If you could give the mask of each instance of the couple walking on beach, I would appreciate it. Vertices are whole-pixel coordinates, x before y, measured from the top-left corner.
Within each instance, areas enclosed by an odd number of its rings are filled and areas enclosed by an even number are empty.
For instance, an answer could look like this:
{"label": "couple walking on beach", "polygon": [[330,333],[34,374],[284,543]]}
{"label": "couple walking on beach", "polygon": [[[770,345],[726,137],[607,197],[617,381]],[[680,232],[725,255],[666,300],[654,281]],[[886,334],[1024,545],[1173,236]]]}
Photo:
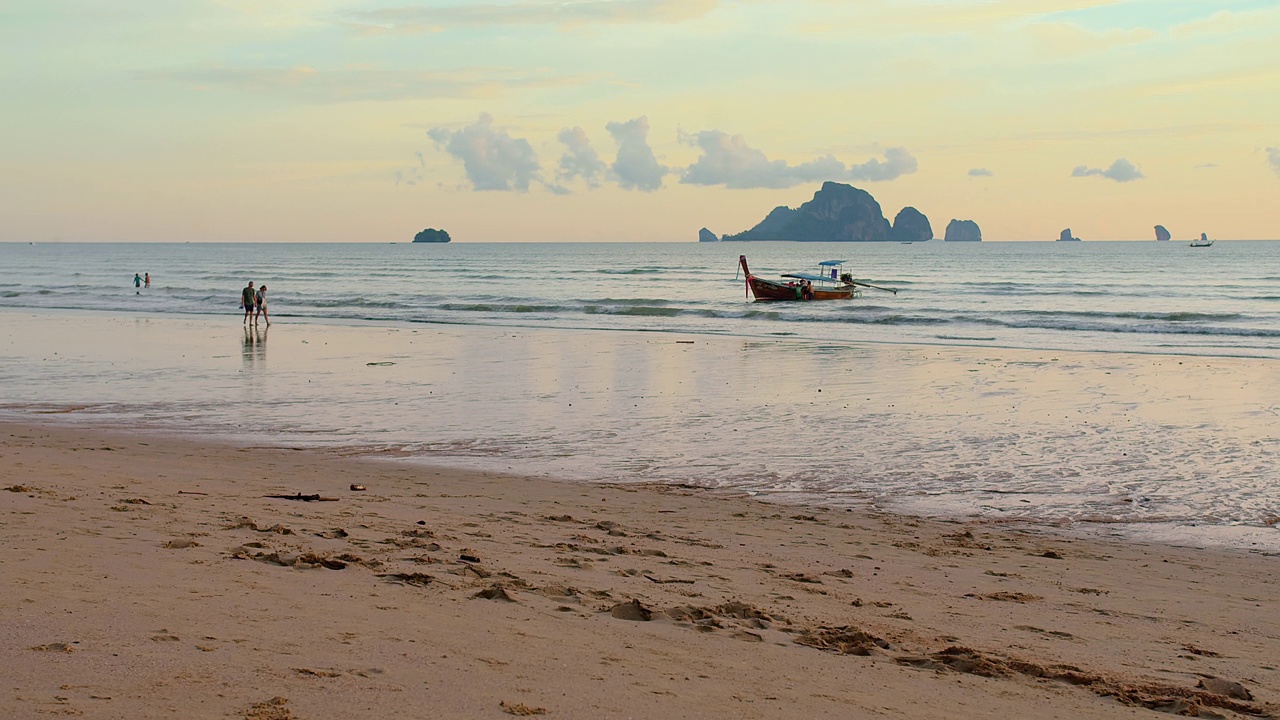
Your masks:
{"label": "couple walking on beach", "polygon": [[251,317],[256,325],[259,316],[266,320],[266,325],[270,325],[267,309],[267,287],[264,283],[255,291],[254,284],[251,280],[242,291],[241,306],[245,310],[244,322],[248,323]]}

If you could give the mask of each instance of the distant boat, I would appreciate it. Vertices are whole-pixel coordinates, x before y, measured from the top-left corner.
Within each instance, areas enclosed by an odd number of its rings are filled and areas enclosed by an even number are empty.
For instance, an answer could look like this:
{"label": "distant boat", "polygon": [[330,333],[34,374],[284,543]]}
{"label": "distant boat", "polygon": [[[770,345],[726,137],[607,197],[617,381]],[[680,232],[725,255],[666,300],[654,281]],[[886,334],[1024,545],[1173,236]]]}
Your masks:
{"label": "distant boat", "polygon": [[1195,240],[1190,243],[1190,247],[1209,247],[1213,245],[1213,241],[1207,238],[1207,234],[1202,233],[1199,240]]}
{"label": "distant boat", "polygon": [[791,282],[767,280],[751,273],[744,254],[738,263],[746,278],[747,291],[758,301],[786,301],[839,300],[850,299],[861,295],[860,287],[869,287],[897,293],[895,289],[885,288],[855,281],[850,274],[842,271],[844,260],[821,261],[818,265],[818,274],[800,272],[780,275]]}

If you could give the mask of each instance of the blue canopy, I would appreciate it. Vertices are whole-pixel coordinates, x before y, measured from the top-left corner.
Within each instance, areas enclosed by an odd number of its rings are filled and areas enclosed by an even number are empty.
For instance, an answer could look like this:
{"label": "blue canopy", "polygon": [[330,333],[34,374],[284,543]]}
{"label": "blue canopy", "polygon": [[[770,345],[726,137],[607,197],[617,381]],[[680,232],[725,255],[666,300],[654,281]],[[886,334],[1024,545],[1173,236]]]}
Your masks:
{"label": "blue canopy", "polygon": [[837,266],[844,264],[847,260],[829,260],[818,263],[820,267],[824,267]]}

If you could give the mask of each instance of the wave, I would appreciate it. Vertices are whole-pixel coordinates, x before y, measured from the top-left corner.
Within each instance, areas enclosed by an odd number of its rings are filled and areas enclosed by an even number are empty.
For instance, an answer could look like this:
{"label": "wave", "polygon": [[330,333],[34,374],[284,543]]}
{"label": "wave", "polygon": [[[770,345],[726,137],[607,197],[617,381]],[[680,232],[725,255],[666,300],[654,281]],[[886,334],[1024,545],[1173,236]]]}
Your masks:
{"label": "wave", "polygon": [[642,268],[624,269],[600,269],[593,271],[598,274],[613,275],[635,275],[658,274],[666,272],[667,268],[649,267],[640,267]]}

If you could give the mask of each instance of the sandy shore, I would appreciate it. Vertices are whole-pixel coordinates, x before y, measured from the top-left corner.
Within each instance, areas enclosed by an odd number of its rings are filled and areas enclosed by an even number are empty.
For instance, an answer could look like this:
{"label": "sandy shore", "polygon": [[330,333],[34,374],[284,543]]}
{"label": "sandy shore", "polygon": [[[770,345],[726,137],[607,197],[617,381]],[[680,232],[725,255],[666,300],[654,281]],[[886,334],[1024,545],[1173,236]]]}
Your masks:
{"label": "sandy shore", "polygon": [[[345,458],[319,451],[203,444],[163,437],[0,423],[0,646],[4,717],[474,718],[542,714],[555,718],[862,717],[927,718],[1097,718],[1150,716],[1150,708],[1201,717],[1280,713],[1280,619],[1273,556],[1076,540],[1021,527],[921,520],[853,511],[803,510],[685,489],[600,487]],[[297,493],[321,495],[317,502],[270,498]]]}

